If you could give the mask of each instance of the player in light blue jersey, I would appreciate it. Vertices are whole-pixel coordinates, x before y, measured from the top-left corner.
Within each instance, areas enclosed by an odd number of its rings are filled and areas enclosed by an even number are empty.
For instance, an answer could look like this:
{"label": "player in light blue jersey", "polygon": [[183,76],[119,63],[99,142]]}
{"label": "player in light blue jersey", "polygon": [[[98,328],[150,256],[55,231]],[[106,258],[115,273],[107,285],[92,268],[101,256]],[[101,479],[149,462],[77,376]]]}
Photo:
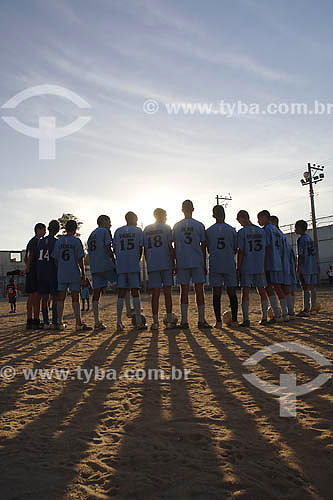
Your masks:
{"label": "player in light blue jersey", "polygon": [[294,292],[292,288],[296,287],[296,283],[294,278],[296,273],[295,266],[292,262],[292,249],[289,243],[285,234],[280,230],[279,225],[279,220],[277,216],[271,214],[270,221],[279,231],[281,235],[282,241],[282,258],[283,280],[281,287],[284,294],[287,305],[289,319],[295,319],[295,313],[294,309],[295,303],[295,296]]}
{"label": "player in light blue jersey", "polygon": [[91,233],[88,239],[88,249],[90,269],[92,274],[92,282],[93,290],[92,307],[95,323],[95,330],[105,330],[105,327],[99,318],[99,301],[102,289],[106,287],[109,282],[113,284],[116,280],[115,258],[112,249],[112,238],[110,230],[111,226],[110,216],[105,215],[100,215],[97,220],[98,227]]}
{"label": "player in light blue jersey", "polygon": [[206,231],[207,247],[209,254],[209,276],[210,284],[213,289],[213,306],[216,319],[215,328],[222,328],[221,309],[221,304],[222,286],[226,287],[229,298],[232,315],[232,324],[229,326],[237,326],[238,301],[236,293],[237,280],[236,271],[235,256],[237,248],[237,234],[234,228],[225,222],[225,211],[222,205],[216,205],[213,209],[213,216],[216,220],[216,223],[209,227]]}
{"label": "player in light blue jersey", "polygon": [[[265,267],[267,283],[267,287],[266,288],[271,306],[274,313],[274,317],[268,323],[274,323],[277,321],[288,321],[289,319],[286,299],[282,289],[283,279],[283,266],[282,262],[283,244],[281,232],[270,222],[270,214],[268,210],[263,210],[258,213],[258,222],[260,226],[262,226],[265,232],[267,248],[265,262]],[[279,299],[281,310],[280,309],[277,298]]]}
{"label": "player in light blue jersey", "polygon": [[251,222],[247,211],[242,210],[237,213],[237,220],[242,227],[238,232],[237,237],[237,271],[242,291],[242,301],[243,323],[239,326],[246,327],[250,327],[249,312],[249,294],[251,286],[255,286],[260,297],[261,301],[262,318],[259,324],[263,325],[267,325],[268,298],[267,293],[265,288],[267,284],[265,274],[266,235],[262,229]]}
{"label": "player in light blue jersey", "polygon": [[204,225],[200,222],[192,218],[194,208],[191,200],[185,200],[182,204],[182,210],[185,218],[174,225],[173,232],[173,238],[176,254],[177,282],[181,287],[181,322],[178,328],[189,328],[187,316],[188,314],[188,298],[190,282],[192,278],[194,285],[198,309],[198,328],[212,328],[205,320],[204,291],[203,284],[205,283],[207,271],[206,266],[206,238]]}
{"label": "player in light blue jersey", "polygon": [[71,290],[72,300],[72,305],[76,321],[76,331],[85,332],[92,329],[81,321],[79,297],[80,288],[86,279],[84,263],[84,250],[81,240],[75,236],[77,228],[77,224],[75,220],[68,220],[65,227],[66,234],[57,240],[52,256],[56,259],[58,268],[57,276],[58,280],[57,308],[58,316],[58,329],[63,330],[66,326],[63,322],[64,302],[66,297],[67,289]]}
{"label": "player in light blue jersey", "polygon": [[122,322],[122,313],[125,297],[128,289],[131,289],[135,313],[136,323],[136,328],[140,330],[146,329],[141,317],[141,306],[139,293],[140,283],[140,260],[142,255],[143,245],[143,234],[141,229],[137,227],[137,223],[138,219],[136,214],[132,212],[128,212],[125,216],[127,224],[117,229],[114,235],[113,246],[116,257],[116,263],[118,286],[117,317],[117,330],[121,332],[124,328]]}
{"label": "player in light blue jersey", "polygon": [[166,223],[167,214],[165,210],[161,208],[156,208],[153,214],[155,218],[155,223],[148,226],[143,230],[145,256],[147,267],[149,288],[152,289],[152,311],[153,319],[152,330],[157,330],[159,326],[158,321],[158,316],[160,289],[163,287],[167,317],[166,329],[174,328],[172,317],[172,298],[171,291],[173,283],[173,273],[175,257],[172,245],[172,232],[170,227]]}
{"label": "player in light blue jersey", "polygon": [[[298,316],[305,317],[309,316],[310,312],[315,313],[316,311],[316,291],[315,286],[317,283],[318,278],[316,258],[316,252],[314,243],[311,237],[306,233],[307,229],[307,222],[303,220],[298,220],[295,224],[295,231],[299,236],[297,243],[297,263],[296,270],[297,276],[301,283],[303,290],[303,310],[298,313]],[[310,305],[310,299],[311,301],[311,308]]]}

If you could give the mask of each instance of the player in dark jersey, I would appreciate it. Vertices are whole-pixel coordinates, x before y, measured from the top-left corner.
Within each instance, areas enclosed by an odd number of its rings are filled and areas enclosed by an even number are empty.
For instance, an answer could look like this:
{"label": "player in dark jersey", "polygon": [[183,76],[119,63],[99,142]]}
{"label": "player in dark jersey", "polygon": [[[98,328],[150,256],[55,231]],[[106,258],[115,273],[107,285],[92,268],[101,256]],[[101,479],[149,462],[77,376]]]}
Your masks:
{"label": "player in dark jersey", "polygon": [[[310,316],[310,312],[316,314],[316,291],[315,286],[318,281],[318,272],[316,260],[316,250],[312,238],[306,233],[307,229],[307,222],[303,220],[298,220],[295,224],[295,231],[299,236],[297,243],[297,269],[296,267],[297,276],[301,283],[303,290],[303,310],[298,313],[297,316],[304,317]],[[310,306],[310,299],[311,301],[311,309]]]}
{"label": "player in dark jersey", "polygon": [[55,236],[59,232],[60,226],[59,222],[56,220],[52,220],[49,224],[48,228],[49,234],[45,237],[38,240],[36,250],[36,262],[37,282],[38,292],[41,298],[42,306],[42,311],[44,328],[49,327],[48,302],[51,294],[52,300],[52,327],[55,328],[57,324],[57,291],[58,287],[57,278],[57,268],[55,260],[52,256],[53,251],[57,240]]}
{"label": "player in dark jersey", "polygon": [[39,318],[40,306],[40,301],[37,286],[37,275],[36,271],[37,251],[37,246],[39,239],[44,237],[46,230],[45,224],[41,223],[37,223],[34,229],[35,235],[28,243],[26,249],[24,261],[26,265],[26,276],[25,291],[28,295],[27,306],[27,322],[26,329],[37,329],[42,328]]}

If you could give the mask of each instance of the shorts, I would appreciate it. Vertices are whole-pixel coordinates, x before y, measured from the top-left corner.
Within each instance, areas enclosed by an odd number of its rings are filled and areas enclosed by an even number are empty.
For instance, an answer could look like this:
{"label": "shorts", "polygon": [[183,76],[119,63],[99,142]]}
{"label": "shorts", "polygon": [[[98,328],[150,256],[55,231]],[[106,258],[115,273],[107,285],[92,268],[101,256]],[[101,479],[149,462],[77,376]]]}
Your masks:
{"label": "shorts", "polygon": [[113,269],[106,271],[102,272],[92,273],[92,285],[93,289],[105,288],[108,284],[108,282],[113,283],[117,281],[117,277],[115,271]]}
{"label": "shorts", "polygon": [[265,277],[265,273],[258,273],[254,274],[246,273],[241,273],[240,276],[240,286],[243,287],[251,287],[262,288],[267,286],[267,282]]}
{"label": "shorts", "polygon": [[171,268],[170,270],[152,271],[148,273],[148,287],[151,289],[164,287],[162,286],[173,286],[173,274]]}
{"label": "shorts", "polygon": [[205,273],[204,272],[203,267],[198,267],[196,268],[188,268],[178,269],[176,277],[176,281],[178,285],[185,285],[190,284],[191,279],[193,283],[205,283],[206,281]]}
{"label": "shorts", "polygon": [[56,293],[58,289],[58,285],[57,278],[56,276],[50,276],[46,275],[46,276],[38,278],[37,281],[37,289],[40,295],[41,294],[52,294]]}
{"label": "shorts", "polygon": [[37,292],[38,288],[37,284],[37,280],[36,271],[33,269],[26,275],[25,290],[26,293],[29,294]]}
{"label": "shorts", "polygon": [[140,287],[140,273],[138,272],[133,272],[131,273],[122,273],[118,274],[117,279],[118,290],[119,289],[123,289],[127,288],[132,289],[139,289]]}
{"label": "shorts", "polygon": [[268,284],[283,284],[284,280],[284,275],[283,271],[266,271],[266,279]]}
{"label": "shorts", "polygon": [[90,294],[89,295],[89,290],[81,290],[80,295],[81,300],[89,300]]}
{"label": "shorts", "polygon": [[297,289],[297,283],[295,283],[293,282],[292,284],[288,285],[291,291],[296,291]]}
{"label": "shorts", "polygon": [[77,282],[62,283],[58,283],[58,291],[67,291],[68,289],[71,291],[80,291],[81,285],[80,281],[75,281]]}
{"label": "shorts", "polygon": [[9,304],[16,304],[16,296],[12,297],[9,297],[8,300]]}
{"label": "shorts", "polygon": [[236,272],[234,269],[234,271],[230,273],[226,273],[210,272],[209,275],[209,282],[211,287],[220,287],[224,286],[229,287],[236,287],[237,285],[237,279]]}
{"label": "shorts", "polygon": [[300,280],[302,285],[317,285],[318,281],[318,279],[317,274],[301,274],[300,276]]}

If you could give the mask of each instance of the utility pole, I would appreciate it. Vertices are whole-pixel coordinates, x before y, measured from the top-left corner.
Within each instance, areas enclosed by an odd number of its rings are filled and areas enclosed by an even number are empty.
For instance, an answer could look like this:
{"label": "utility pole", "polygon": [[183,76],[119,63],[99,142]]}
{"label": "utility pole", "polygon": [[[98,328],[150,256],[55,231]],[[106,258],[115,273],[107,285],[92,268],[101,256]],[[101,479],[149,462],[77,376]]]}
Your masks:
{"label": "utility pole", "polygon": [[319,249],[317,228],[316,219],[315,206],[313,185],[323,180],[324,176],[323,169],[324,171],[324,166],[317,165],[308,163],[308,169],[303,175],[304,179],[300,181],[303,186],[309,185],[309,192],[311,208],[312,228],[313,237],[316,253],[316,258],[318,274],[318,280],[320,280],[320,270]]}
{"label": "utility pole", "polygon": [[216,195],[216,197],[215,197],[217,205],[221,204],[219,203],[220,199],[222,202],[222,206],[226,208],[228,205],[228,201],[231,201],[232,199],[232,198],[229,192],[228,196],[222,196]]}

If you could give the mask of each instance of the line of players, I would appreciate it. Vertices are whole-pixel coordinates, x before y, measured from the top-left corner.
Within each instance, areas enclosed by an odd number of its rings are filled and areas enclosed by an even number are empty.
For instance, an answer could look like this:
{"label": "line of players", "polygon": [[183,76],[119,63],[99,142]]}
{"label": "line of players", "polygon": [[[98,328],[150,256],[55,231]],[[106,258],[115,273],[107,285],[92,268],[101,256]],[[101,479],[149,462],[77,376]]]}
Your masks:
{"label": "line of players", "polygon": [[[140,293],[140,262],[143,252],[147,266],[149,287],[152,291],[152,331],[159,328],[159,300],[161,288],[164,292],[166,312],[166,329],[176,328],[175,318],[172,312],[172,287],[176,275],[176,283],[181,286],[181,320],[177,328],[188,328],[188,301],[190,282],[194,284],[198,314],[198,328],[212,328],[205,319],[204,284],[206,280],[206,254],[209,253],[209,281],[213,291],[213,305],[216,321],[215,328],[222,328],[221,299],[223,287],[227,289],[232,317],[230,326],[236,326],[238,311],[237,284],[241,287],[241,305],[243,320],[239,327],[250,327],[249,312],[250,287],[255,287],[260,296],[262,317],[259,325],[266,325],[295,318],[295,292],[298,280],[302,283],[304,303],[299,316],[306,317],[316,310],[316,292],[317,274],[314,242],[306,233],[307,224],[303,219],[296,222],[295,231],[299,236],[297,244],[297,257],[278,225],[278,218],[265,210],[258,213],[258,226],[252,223],[247,211],[239,210],[237,220],[242,227],[237,233],[233,227],[225,222],[225,212],[223,206],[215,205],[212,214],[216,222],[206,230],[203,224],[192,217],[194,209],[192,201],[186,199],[182,204],[183,219],[174,225],[173,231],[166,223],[167,215],[165,210],[158,208],[154,210],[155,222],[142,231],[137,225],[138,218],[134,212],[128,212],[125,217],[126,225],[117,229],[112,239],[110,218],[106,215],[99,216],[97,220],[98,227],[91,233],[87,242],[93,291],[92,306],[96,330],[106,329],[99,317],[99,301],[102,289],[110,282],[116,282],[118,289],[117,312],[117,331],[124,330],[122,318],[124,304],[130,290],[133,298],[135,327],[139,330],[147,328],[141,313]],[[70,290],[77,331],[85,332],[92,329],[81,321],[79,298],[80,287],[86,282],[84,259],[85,254],[81,240],[75,236],[77,225],[73,219],[66,223],[66,234],[58,239],[59,223],[55,220],[50,222],[47,237],[45,225],[40,223],[35,226],[35,236],[27,244],[26,259],[27,273],[26,290],[29,295],[27,307],[27,329],[49,327],[48,306],[50,293],[53,299],[52,310],[52,325],[60,331],[66,326],[63,320],[64,304],[67,290]],[[39,320],[40,298],[42,302],[43,324]],[[271,319],[267,318],[269,302],[273,313]]]}

